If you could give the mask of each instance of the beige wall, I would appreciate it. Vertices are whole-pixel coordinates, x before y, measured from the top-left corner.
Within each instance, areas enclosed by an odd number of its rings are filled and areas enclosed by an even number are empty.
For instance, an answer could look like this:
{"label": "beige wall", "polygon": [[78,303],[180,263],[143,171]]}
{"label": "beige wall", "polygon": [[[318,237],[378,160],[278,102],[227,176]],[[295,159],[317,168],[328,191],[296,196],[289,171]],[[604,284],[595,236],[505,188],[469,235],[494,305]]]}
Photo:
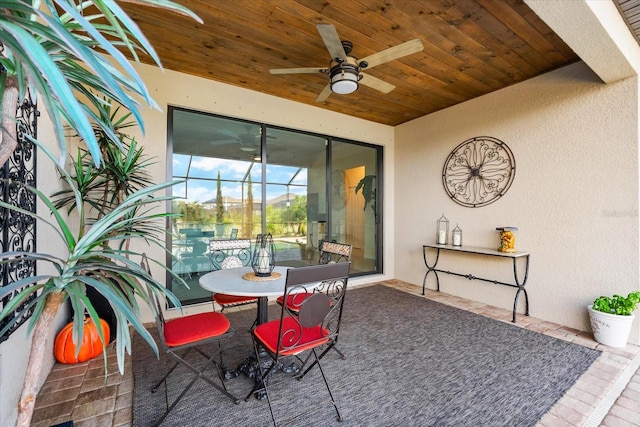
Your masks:
{"label": "beige wall", "polygon": [[[464,245],[498,247],[496,226],[517,226],[516,248],[532,253],[528,285],[531,316],[589,331],[586,305],[601,294],[626,293],[639,289],[638,216],[638,77],[605,85],[581,62],[396,127],[395,140],[395,277],[421,286],[425,270],[420,245],[435,242],[435,222],[444,211],[454,228],[457,222],[463,230]],[[516,178],[507,194],[491,205],[479,208],[462,207],[449,199],[442,186],[442,167],[451,150],[468,138],[482,135],[498,138],[510,147],[516,159]],[[441,291],[508,309],[512,307],[516,289],[440,274]],[[513,277],[510,261],[457,254],[443,254],[437,267],[505,281]],[[640,343],[640,322],[636,319],[630,340]],[[435,290],[435,281],[432,275],[426,285]]]}

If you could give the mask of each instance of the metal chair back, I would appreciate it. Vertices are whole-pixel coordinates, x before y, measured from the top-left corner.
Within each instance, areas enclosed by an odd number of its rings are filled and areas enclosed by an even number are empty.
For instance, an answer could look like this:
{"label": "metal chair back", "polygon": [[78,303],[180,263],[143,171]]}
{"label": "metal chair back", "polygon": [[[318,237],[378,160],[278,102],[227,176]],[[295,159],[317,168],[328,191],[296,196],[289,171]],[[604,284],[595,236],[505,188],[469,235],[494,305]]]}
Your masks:
{"label": "metal chair back", "polygon": [[[231,257],[234,257],[241,262],[241,266],[246,266],[250,265],[251,259],[251,239],[217,239],[209,241],[209,257],[212,270],[219,270],[227,266],[231,261],[224,261]],[[228,264],[223,266],[223,263]]]}

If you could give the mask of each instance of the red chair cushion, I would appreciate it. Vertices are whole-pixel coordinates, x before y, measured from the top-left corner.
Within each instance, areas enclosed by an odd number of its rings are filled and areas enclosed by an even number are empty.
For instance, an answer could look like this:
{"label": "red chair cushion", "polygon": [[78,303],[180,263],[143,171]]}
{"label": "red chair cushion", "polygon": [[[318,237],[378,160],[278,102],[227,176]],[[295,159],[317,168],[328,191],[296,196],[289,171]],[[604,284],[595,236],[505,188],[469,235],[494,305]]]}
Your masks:
{"label": "red chair cushion", "polygon": [[164,335],[166,343],[169,347],[173,347],[191,343],[221,335],[227,332],[230,327],[230,322],[224,314],[217,312],[204,313],[186,316],[167,321],[164,326]]}
{"label": "red chair cushion", "polygon": [[[292,338],[290,334],[283,333],[283,337],[280,354],[284,356],[293,355],[297,354],[308,349],[322,345],[330,341],[327,337],[330,331],[317,325],[311,328],[302,328],[302,336],[298,343],[294,348],[286,349],[286,347],[292,345]],[[278,333],[280,320],[275,320],[260,325],[254,329],[254,335],[264,346],[268,350],[275,354],[278,340]],[[283,324],[283,331],[290,329],[298,330],[299,325],[292,317],[285,317]]]}
{"label": "red chair cushion", "polygon": [[237,304],[246,303],[254,301],[257,301],[257,297],[253,296],[237,296],[220,293],[215,293],[213,296],[214,301],[220,305],[230,305]]}
{"label": "red chair cushion", "polygon": [[[291,294],[287,296],[287,306],[290,310],[295,311],[299,311],[300,307],[304,301],[308,298],[314,293],[304,292],[302,293]],[[276,300],[277,304],[283,305],[284,300],[284,296],[279,296]]]}

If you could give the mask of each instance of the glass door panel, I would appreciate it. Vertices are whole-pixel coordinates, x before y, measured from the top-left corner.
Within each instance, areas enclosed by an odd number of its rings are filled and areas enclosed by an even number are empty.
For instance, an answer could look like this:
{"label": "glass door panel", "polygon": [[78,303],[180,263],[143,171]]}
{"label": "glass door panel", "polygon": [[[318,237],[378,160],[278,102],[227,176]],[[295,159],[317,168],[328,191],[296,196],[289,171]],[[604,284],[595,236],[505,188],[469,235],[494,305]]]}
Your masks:
{"label": "glass door panel", "polygon": [[170,244],[172,256],[172,270],[183,278],[188,284],[188,289],[173,283],[168,275],[168,285],[184,304],[210,300],[210,294],[199,287],[198,278],[212,268],[208,256],[208,244],[211,239],[251,238],[261,231],[261,206],[262,166],[260,159],[261,126],[178,109],[171,109],[171,133],[172,155],[171,175],[174,180],[186,180],[183,184],[174,187],[173,192],[178,198],[173,201],[173,212],[181,215],[172,219],[172,236]]}
{"label": "glass door panel", "polygon": [[326,138],[267,127],[266,150],[267,155],[266,176],[266,230],[273,235],[276,246],[276,263],[293,267],[318,263],[317,251],[319,239],[323,238],[327,215],[326,190]]}
{"label": "glass door panel", "polygon": [[186,304],[211,301],[211,295],[199,287],[198,278],[213,268],[208,258],[208,243],[213,239],[250,238],[253,242],[258,233],[271,233],[276,245],[276,264],[294,267],[318,263],[320,243],[326,239],[353,245],[352,274],[368,274],[380,271],[379,246],[380,223],[377,203],[380,199],[378,189],[378,169],[382,156],[381,148],[360,143],[332,140],[328,137],[272,127],[178,108],[169,107],[169,178],[185,181],[174,187],[173,212],[181,215],[171,219],[172,235],[166,244],[171,253],[167,261],[174,272],[186,281],[189,288],[173,283],[170,275],[166,276],[168,287]]}
{"label": "glass door panel", "polygon": [[373,273],[377,271],[378,236],[377,215],[377,204],[378,148],[342,142],[333,141],[331,145],[331,204],[330,239],[343,243],[351,244],[353,248],[351,274]]}

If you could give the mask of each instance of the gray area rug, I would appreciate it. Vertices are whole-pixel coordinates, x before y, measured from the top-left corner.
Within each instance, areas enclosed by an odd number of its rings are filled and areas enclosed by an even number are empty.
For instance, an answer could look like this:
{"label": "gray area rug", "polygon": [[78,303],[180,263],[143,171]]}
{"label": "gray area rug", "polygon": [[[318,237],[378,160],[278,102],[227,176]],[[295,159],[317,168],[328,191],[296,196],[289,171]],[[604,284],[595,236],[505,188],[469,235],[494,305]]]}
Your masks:
{"label": "gray area rug", "polygon": [[[291,425],[318,426],[330,425],[351,426],[534,426],[599,356],[600,352],[451,307],[380,285],[348,291],[339,346],[348,358],[343,360],[332,350],[323,360],[323,366],[344,420],[338,424],[331,404],[322,405],[319,411],[307,414]],[[162,425],[171,426],[267,426],[272,424],[266,400],[251,399],[235,404],[205,382],[199,380],[186,398],[176,407]],[[145,342],[136,335],[133,347],[134,384],[134,426],[149,426],[165,410],[165,390],[170,399],[179,393],[180,387],[190,376],[186,369],[177,369],[169,378],[168,390],[163,386],[154,394],[150,393],[151,386],[166,372],[167,358],[162,354],[159,361]],[[287,418],[328,397],[319,372],[317,368],[301,381],[295,381],[279,371],[271,395],[277,419]],[[237,332],[231,349],[224,352],[224,362],[232,368],[250,352],[251,342],[247,330],[255,315],[253,309],[228,315]],[[225,382],[232,394],[244,397],[252,385],[252,380],[241,376]],[[279,305],[270,307],[270,320],[279,317]],[[194,363],[204,359],[193,357]]]}

